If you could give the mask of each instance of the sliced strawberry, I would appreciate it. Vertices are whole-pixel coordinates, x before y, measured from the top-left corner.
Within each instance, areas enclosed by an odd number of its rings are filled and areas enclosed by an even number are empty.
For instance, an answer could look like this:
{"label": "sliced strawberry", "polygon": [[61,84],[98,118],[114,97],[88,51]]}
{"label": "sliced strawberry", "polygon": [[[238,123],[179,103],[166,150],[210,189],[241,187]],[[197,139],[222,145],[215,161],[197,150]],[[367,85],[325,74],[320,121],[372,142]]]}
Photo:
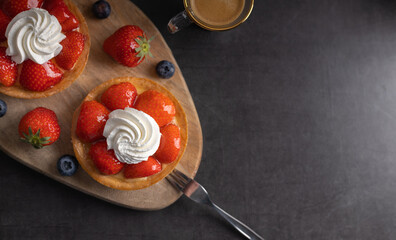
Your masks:
{"label": "sliced strawberry", "polygon": [[41,148],[44,146],[50,145],[58,139],[60,135],[60,128],[56,114],[51,110],[43,107],[39,107],[24,115],[20,121],[18,128],[19,134],[22,140],[31,144],[36,148]]}
{"label": "sliced strawberry", "polygon": [[116,85],[114,85],[109,88],[102,94],[101,98],[101,102],[111,111],[115,110],[116,109],[124,109],[127,107],[132,107],[134,103],[137,96],[137,91],[134,85],[128,82],[124,82]]}
{"label": "sliced strawberry", "polygon": [[76,31],[66,32],[66,38],[62,41],[60,43],[63,47],[61,52],[55,58],[57,64],[61,67],[67,70],[68,70],[72,69],[82,52],[84,48],[85,38],[83,34],[79,32]]}
{"label": "sliced strawberry", "polygon": [[63,73],[50,61],[40,65],[31,60],[26,60],[23,65],[20,76],[19,82],[25,89],[33,91],[44,91],[52,87],[62,80]]}
{"label": "sliced strawberry", "polygon": [[7,87],[14,85],[16,81],[17,77],[18,68],[16,63],[8,56],[6,54],[6,48],[4,47],[0,47],[0,84],[1,84]]}
{"label": "sliced strawberry", "polygon": [[160,127],[164,126],[171,122],[175,114],[175,107],[172,101],[168,97],[161,93],[157,91],[153,90],[148,90],[139,95],[134,106],[137,109],[146,113],[154,118],[154,119]]}
{"label": "sliced strawberry", "polygon": [[77,136],[82,140],[88,142],[93,142],[103,138],[103,130],[105,126],[106,122],[108,118],[109,112],[102,104],[96,101],[87,101],[82,104],[80,112],[77,123],[76,132]]}
{"label": "sliced strawberry", "polygon": [[152,39],[147,40],[146,36],[142,29],[137,26],[133,25],[127,25],[117,30],[115,33],[105,40],[103,47],[104,51],[111,56],[117,61],[122,64],[129,67],[134,67],[140,64],[144,60],[147,55],[152,56],[150,52],[150,44],[149,44]]}
{"label": "sliced strawberry", "polygon": [[28,10],[32,8],[40,8],[45,0],[3,0],[2,3],[2,9],[5,14],[12,18],[14,17],[21,12]]}
{"label": "sliced strawberry", "polygon": [[137,164],[127,164],[124,169],[124,174],[125,178],[136,178],[147,177],[155,174],[161,171],[162,167],[160,163],[153,157],[149,157],[147,161],[143,161]]}
{"label": "sliced strawberry", "polygon": [[5,35],[6,29],[8,25],[11,20],[11,18],[5,14],[0,9],[0,41],[5,41],[6,39]]}
{"label": "sliced strawberry", "polygon": [[77,18],[75,16],[69,9],[65,3],[61,0],[46,0],[44,5],[43,8],[47,10],[50,14],[55,16],[58,20],[62,27],[62,32],[67,32],[79,27],[79,22]]}
{"label": "sliced strawberry", "polygon": [[164,163],[170,163],[177,159],[180,149],[180,142],[181,144],[180,132],[179,128],[176,125],[172,124],[168,124],[160,129],[161,135],[160,145],[157,151],[154,156],[159,162]]}
{"label": "sliced strawberry", "polygon": [[125,164],[125,163],[120,162],[116,157],[113,150],[107,150],[107,146],[106,141],[99,141],[92,145],[89,151],[89,154],[95,165],[100,172],[106,175],[111,175],[116,174],[121,171]]}

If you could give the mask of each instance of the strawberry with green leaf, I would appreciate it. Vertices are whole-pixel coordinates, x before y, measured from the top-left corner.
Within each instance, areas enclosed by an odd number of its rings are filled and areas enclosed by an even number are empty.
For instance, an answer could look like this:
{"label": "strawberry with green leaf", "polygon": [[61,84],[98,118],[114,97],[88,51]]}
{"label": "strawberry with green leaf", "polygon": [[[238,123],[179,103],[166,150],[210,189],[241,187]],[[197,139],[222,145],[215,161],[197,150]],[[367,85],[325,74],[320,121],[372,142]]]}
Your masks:
{"label": "strawberry with green leaf", "polygon": [[115,33],[105,40],[103,47],[104,51],[115,59],[115,60],[123,65],[130,67],[135,67],[141,63],[147,56],[153,57],[150,51],[150,43],[154,37],[147,39],[146,35],[140,27],[133,25],[127,25],[120,28]]}
{"label": "strawberry with green leaf", "polygon": [[60,128],[56,114],[51,110],[43,107],[39,107],[25,114],[20,121],[18,128],[18,131],[22,141],[32,144],[35,148],[39,149],[45,146],[53,144],[60,136]]}

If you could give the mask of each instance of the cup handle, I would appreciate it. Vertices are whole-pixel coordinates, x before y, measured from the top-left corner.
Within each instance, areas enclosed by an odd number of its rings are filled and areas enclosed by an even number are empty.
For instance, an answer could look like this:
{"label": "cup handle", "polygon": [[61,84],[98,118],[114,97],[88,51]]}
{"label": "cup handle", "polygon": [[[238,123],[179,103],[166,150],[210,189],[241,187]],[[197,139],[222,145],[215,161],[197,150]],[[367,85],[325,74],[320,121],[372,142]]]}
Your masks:
{"label": "cup handle", "polygon": [[186,12],[187,11],[182,11],[171,19],[168,24],[168,28],[169,32],[173,34],[190,25],[192,22],[188,16]]}

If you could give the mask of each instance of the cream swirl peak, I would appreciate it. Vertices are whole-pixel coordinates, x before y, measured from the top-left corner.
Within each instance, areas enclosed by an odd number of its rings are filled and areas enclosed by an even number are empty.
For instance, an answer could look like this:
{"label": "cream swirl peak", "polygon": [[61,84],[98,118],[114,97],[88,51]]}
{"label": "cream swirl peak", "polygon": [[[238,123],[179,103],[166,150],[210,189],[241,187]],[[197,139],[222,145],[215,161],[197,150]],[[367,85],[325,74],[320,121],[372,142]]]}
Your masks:
{"label": "cream swirl peak", "polygon": [[8,45],[6,52],[7,55],[12,57],[12,60],[19,64],[28,59],[30,59],[38,64],[42,64],[56,56],[61,52],[63,46],[59,43],[66,37],[62,32],[62,28],[56,17],[49,14],[47,10],[36,8],[31,9],[20,13],[13,18],[7,27],[6,34]]}
{"label": "cream swirl peak", "polygon": [[110,113],[104,129],[103,134],[106,138],[108,149],[113,149],[118,160],[128,164],[136,164],[145,161],[157,151],[160,143],[161,135],[159,127],[155,120],[152,117],[145,113],[136,109],[127,107],[124,110],[120,109],[115,110]]}

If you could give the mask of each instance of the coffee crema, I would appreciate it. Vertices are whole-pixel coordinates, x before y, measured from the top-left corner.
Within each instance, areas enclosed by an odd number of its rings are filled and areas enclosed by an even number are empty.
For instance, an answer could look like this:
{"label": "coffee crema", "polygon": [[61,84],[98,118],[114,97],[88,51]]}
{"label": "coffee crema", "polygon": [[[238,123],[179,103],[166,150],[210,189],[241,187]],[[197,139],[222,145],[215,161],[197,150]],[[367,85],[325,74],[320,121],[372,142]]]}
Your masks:
{"label": "coffee crema", "polygon": [[232,24],[241,14],[244,8],[245,0],[190,0],[191,9],[194,15],[201,21],[207,24],[215,26],[222,26]]}

